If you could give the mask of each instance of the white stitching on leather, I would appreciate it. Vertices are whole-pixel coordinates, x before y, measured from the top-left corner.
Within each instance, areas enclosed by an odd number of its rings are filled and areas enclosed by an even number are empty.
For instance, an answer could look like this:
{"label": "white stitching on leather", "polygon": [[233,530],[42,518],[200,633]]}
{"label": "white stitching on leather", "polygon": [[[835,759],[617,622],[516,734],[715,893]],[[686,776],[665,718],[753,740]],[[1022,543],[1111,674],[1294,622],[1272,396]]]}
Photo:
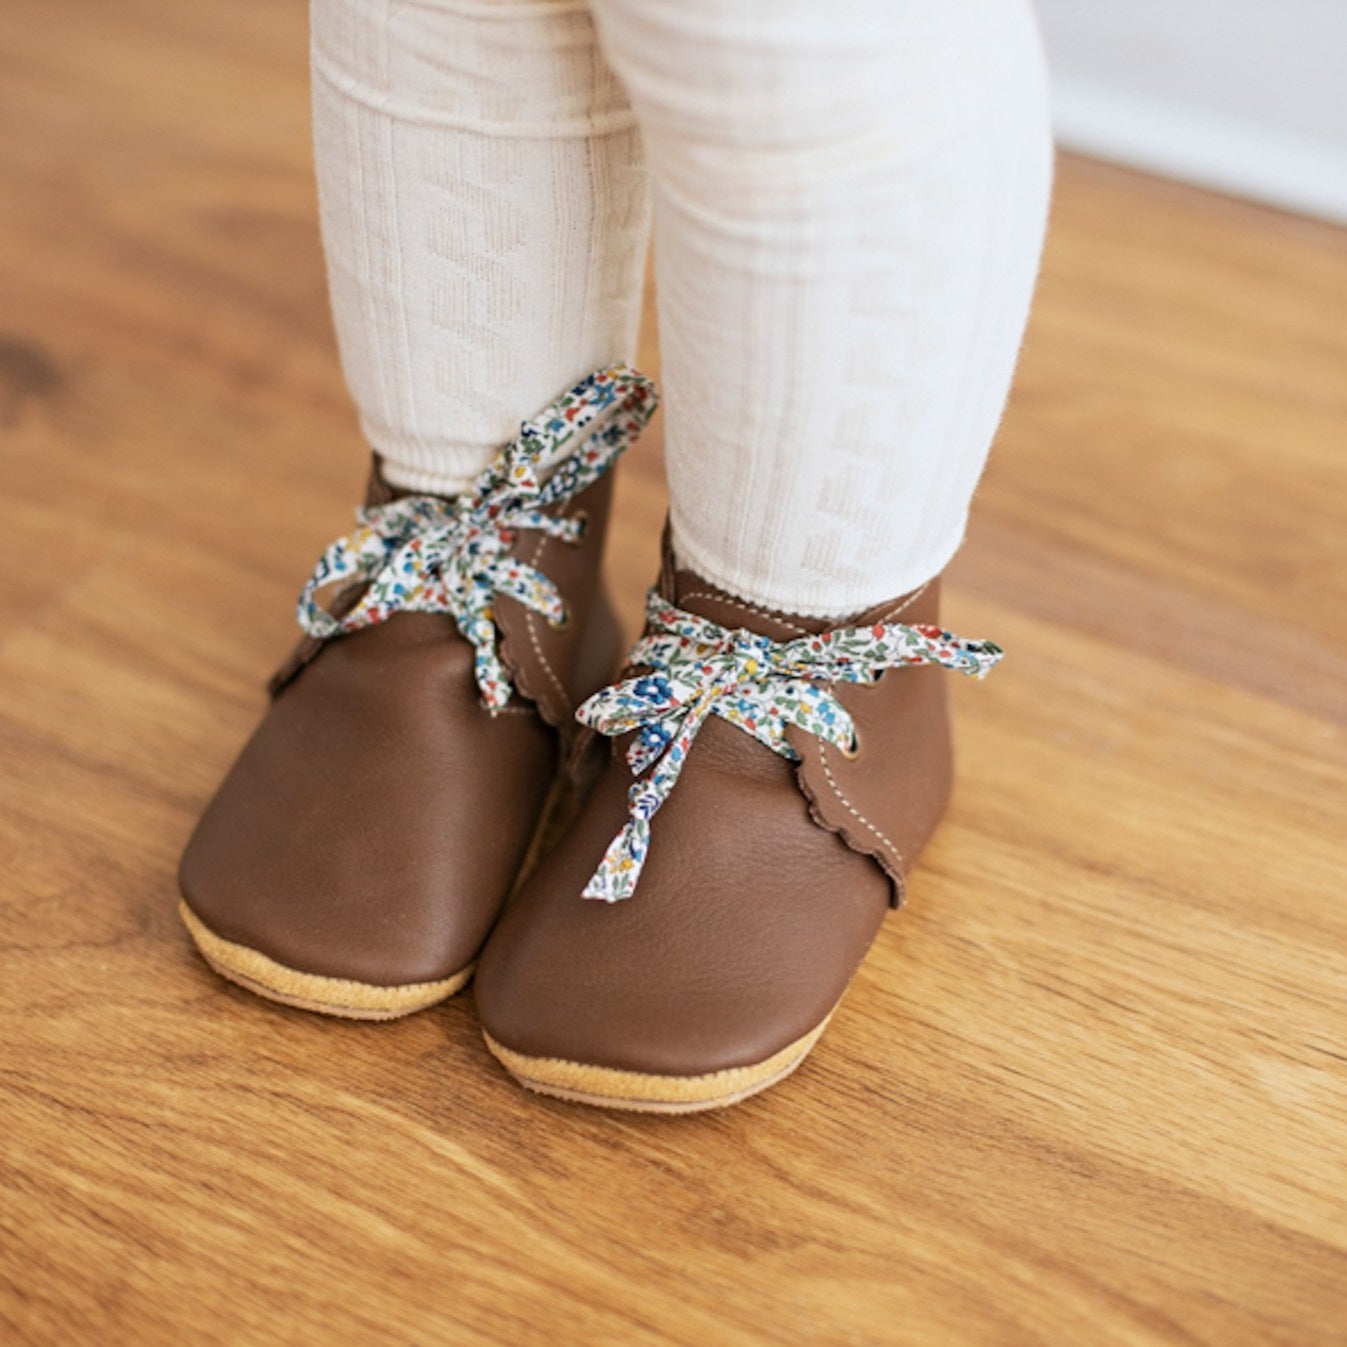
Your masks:
{"label": "white stitching on leather", "polygon": [[[836,797],[852,815],[880,841],[892,854],[901,870],[905,864],[902,852],[890,838],[859,811],[840,788],[828,764],[823,740],[815,739],[820,762],[830,787]],[[766,618],[800,635],[808,634],[808,629],[764,609],[728,596],[707,591],[699,591],[681,597],[680,604],[686,604],[695,599],[701,598],[723,603]],[[930,585],[928,580],[877,620],[882,622],[891,620],[917,600]]]}
{"label": "white stitching on leather", "polygon": [[[799,635],[809,634],[809,629],[792,622],[778,614],[752,604],[721,594],[708,591],[698,591],[681,597],[680,603],[686,603],[699,598],[727,604],[742,610],[762,616]],[[875,620],[886,623],[908,608],[930,587],[929,579]]]}
{"label": "white stitching on leather", "polygon": [[903,870],[905,863],[901,851],[891,839],[855,808],[839,787],[828,765],[823,740],[815,739],[820,762],[829,784],[837,798],[842,802],[849,812],[891,851],[896,858],[899,869]]}
{"label": "white stitching on leather", "polygon": [[877,621],[886,622],[892,619],[902,612],[913,603],[929,588],[931,581],[928,580],[910,594],[893,608],[881,616]]}
{"label": "white stitching on leather", "polygon": [[707,591],[699,591],[683,596],[680,600],[680,604],[685,604],[695,599],[707,599],[720,603],[725,603],[740,609],[769,619],[797,634],[802,635],[808,634],[808,629],[798,625],[770,611],[724,595]]}
{"label": "white stitching on leather", "polygon": [[[532,646],[545,672],[551,680],[564,704],[569,704],[571,699],[560,679],[542,650],[536,627],[537,614],[531,609],[526,609],[526,626]],[[543,550],[549,540],[548,534],[541,534],[529,563],[541,571],[540,558]]]}

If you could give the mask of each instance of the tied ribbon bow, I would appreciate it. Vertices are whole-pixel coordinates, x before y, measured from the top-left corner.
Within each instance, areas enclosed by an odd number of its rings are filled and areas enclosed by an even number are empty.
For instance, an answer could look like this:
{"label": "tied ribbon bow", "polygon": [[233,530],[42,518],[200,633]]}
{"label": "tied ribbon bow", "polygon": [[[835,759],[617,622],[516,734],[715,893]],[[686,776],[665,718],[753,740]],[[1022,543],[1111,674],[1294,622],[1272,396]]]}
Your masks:
{"label": "tied ribbon bow", "polygon": [[582,892],[584,897],[614,902],[633,895],[649,848],[651,820],[674,787],[696,734],[710,714],[720,716],[792,762],[800,757],[785,736],[789,723],[848,750],[856,745],[853,719],[827,686],[834,682],[872,683],[888,668],[932,663],[981,679],[1003,655],[993,642],[964,640],[936,626],[890,623],[838,628],[780,643],[743,629],[731,630],[676,607],[652,591],[647,600],[647,632],[631,651],[628,663],[651,670],[602,689],[577,708],[577,719],[608,737],[637,732],[625,755],[632,774],[639,778],[653,765],[653,772],[633,784],[628,795],[629,817]]}
{"label": "tied ribbon bow", "polygon": [[[495,596],[506,594],[558,626],[566,619],[565,605],[555,584],[535,568],[509,555],[516,530],[535,530],[572,543],[583,536],[584,518],[549,515],[549,508],[569,501],[603,475],[646,425],[657,403],[653,382],[623,363],[593,372],[528,421],[465,493],[451,498],[417,494],[356,511],[360,528],[333,543],[323,554],[298,600],[298,621],[306,633],[322,640],[378,623],[401,611],[449,613],[474,649],[475,680],[485,704],[493,713],[506,705],[514,691],[496,650]],[[342,581],[368,584],[360,600],[340,618],[318,605],[317,591]],[[605,420],[544,477],[539,466],[600,417]]]}

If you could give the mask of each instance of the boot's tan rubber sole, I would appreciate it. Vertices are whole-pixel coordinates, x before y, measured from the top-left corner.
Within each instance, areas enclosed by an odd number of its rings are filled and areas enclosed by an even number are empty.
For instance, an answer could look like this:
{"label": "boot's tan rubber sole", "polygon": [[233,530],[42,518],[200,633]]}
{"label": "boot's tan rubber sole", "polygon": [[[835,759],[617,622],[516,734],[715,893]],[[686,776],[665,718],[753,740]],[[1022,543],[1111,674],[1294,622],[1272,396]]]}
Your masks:
{"label": "boot's tan rubber sole", "polygon": [[791,1074],[804,1060],[826,1027],[832,1013],[818,1026],[769,1057],[757,1063],[694,1076],[673,1076],[589,1065],[564,1059],[529,1056],[505,1047],[483,1031],[486,1046],[516,1080],[530,1090],[574,1102],[615,1109],[657,1113],[689,1113],[726,1107],[760,1092]]}
{"label": "boot's tan rubber sole", "polygon": [[260,996],[290,1006],[332,1016],[363,1020],[390,1020],[433,1006],[460,990],[470,980],[475,962],[442,981],[386,986],[324,976],[291,969],[256,950],[228,940],[212,932],[182,900],[178,911],[191,937],[208,964],[223,977]]}

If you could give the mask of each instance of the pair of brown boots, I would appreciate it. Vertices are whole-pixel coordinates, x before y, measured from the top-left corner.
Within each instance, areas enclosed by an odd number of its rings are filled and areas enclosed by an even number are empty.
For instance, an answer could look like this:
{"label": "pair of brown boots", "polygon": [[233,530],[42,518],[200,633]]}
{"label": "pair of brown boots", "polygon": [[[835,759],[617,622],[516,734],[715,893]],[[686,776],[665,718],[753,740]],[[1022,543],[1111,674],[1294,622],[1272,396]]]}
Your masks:
{"label": "pair of brown boots", "polygon": [[[937,627],[936,582],[841,625],[753,607],[674,564],[667,543],[644,634],[615,684],[619,634],[599,579],[615,458],[653,411],[653,388],[635,371],[617,365],[588,376],[530,422],[470,492],[451,498],[394,493],[375,471],[360,530],[329,548],[300,602],[305,641],[273,680],[271,707],[198,824],[181,863],[182,916],[201,953],[221,974],[261,995],[310,1010],[367,1020],[399,1017],[451,997],[476,973],[476,999],[488,1048],[522,1084],[552,1095],[620,1108],[685,1112],[729,1104],[788,1075],[817,1040],[946,804],[952,766],[942,666],[981,675],[1000,654],[990,643],[962,641]],[[332,584],[339,591],[325,610],[315,596]]]}

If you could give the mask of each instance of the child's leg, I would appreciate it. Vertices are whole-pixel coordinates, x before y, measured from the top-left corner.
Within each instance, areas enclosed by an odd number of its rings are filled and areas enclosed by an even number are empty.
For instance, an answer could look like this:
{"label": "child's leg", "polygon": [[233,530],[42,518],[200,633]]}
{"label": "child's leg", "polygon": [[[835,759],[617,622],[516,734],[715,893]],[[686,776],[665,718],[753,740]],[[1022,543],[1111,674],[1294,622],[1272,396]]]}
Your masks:
{"label": "child's leg", "polygon": [[1010,380],[1037,266],[1051,169],[1043,70],[1032,17],[1024,0],[592,0],[606,52],[630,90],[654,179],[660,312],[675,564],[665,565],[633,663],[642,671],[586,702],[579,717],[617,742],[576,822],[506,909],[479,963],[476,1002],[493,1052],[534,1089],[610,1106],[675,1111],[726,1105],[789,1074],[816,1041],[946,805],[952,764],[945,698],[950,672],[985,674],[1000,650],[940,629],[938,574],[955,550]]}
{"label": "child's leg", "polygon": [[[328,548],[299,601],[304,640],[272,682],[273,702],[204,813],[182,859],[183,918],[204,955],[222,974],[267,997],[329,1014],[388,1019],[432,1004],[461,988],[525,858],[571,732],[573,706],[610,672],[619,638],[599,582],[611,482],[605,468],[654,405],[644,380],[618,367],[635,345],[649,210],[639,142],[624,96],[600,57],[586,7],[564,0],[314,0],[313,71],[318,178],[336,327],[346,373],[369,440],[384,459],[356,531]],[[532,470],[566,458],[570,466],[550,475]]]}
{"label": "child's leg", "polygon": [[589,370],[634,356],[649,219],[647,179],[631,108],[597,48],[587,5],[569,0],[389,0],[312,0],[312,56],[316,165],[332,302],[343,365],[366,435],[385,460],[385,475],[394,485],[446,493],[461,490],[532,413]]}
{"label": "child's leg", "polygon": [[660,332],[674,538],[680,559],[739,595],[787,610],[828,616],[853,612],[928,580],[945,566],[961,541],[968,505],[1003,407],[1034,284],[1048,202],[1051,156],[1044,67],[1028,0],[778,0],[756,7],[720,0],[593,0],[601,39],[636,108],[654,181]]}

